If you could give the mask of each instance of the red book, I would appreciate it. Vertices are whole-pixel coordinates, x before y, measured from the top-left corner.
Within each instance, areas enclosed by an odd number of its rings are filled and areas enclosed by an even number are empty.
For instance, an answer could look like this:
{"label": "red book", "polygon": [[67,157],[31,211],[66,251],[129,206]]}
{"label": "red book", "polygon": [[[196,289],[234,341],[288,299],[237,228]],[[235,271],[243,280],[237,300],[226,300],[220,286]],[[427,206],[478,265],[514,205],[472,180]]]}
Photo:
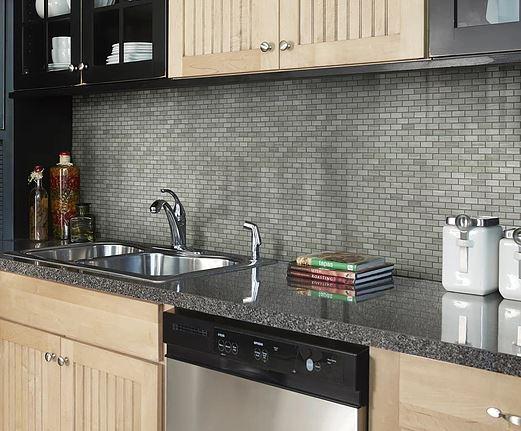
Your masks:
{"label": "red book", "polygon": [[289,268],[288,272],[288,276],[313,280],[334,283],[349,286],[353,286],[355,281],[354,278],[339,277],[330,275],[326,275],[318,273],[298,270],[291,268]]}

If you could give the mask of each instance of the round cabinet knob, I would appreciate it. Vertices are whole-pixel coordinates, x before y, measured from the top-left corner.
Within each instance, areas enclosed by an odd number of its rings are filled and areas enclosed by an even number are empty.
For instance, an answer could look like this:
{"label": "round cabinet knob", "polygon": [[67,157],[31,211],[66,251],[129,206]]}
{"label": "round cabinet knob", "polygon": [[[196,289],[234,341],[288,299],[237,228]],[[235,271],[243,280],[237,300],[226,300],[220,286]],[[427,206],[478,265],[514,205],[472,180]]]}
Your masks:
{"label": "round cabinet knob", "polygon": [[88,69],[88,65],[85,63],[81,62],[78,66],[78,70],[81,71]]}
{"label": "round cabinet knob", "polygon": [[44,356],[45,361],[47,362],[51,362],[56,359],[56,354],[50,352],[46,352]]}
{"label": "round cabinet knob", "polygon": [[291,42],[284,40],[283,40],[279,43],[279,47],[280,51],[284,51],[289,50],[293,48],[293,44]]}
{"label": "round cabinet knob", "polygon": [[486,411],[489,416],[496,419],[502,418],[511,424],[517,426],[521,426],[521,417],[515,415],[505,414],[499,409],[495,407],[489,407]]}
{"label": "round cabinet knob", "polygon": [[263,41],[260,45],[260,50],[264,53],[265,53],[273,49],[273,47],[269,42],[265,41]]}
{"label": "round cabinet knob", "polygon": [[495,418],[500,418],[502,415],[502,413],[500,409],[493,407],[491,407],[487,409],[487,414],[492,417]]}
{"label": "round cabinet knob", "polygon": [[61,356],[59,358],[58,356],[58,361],[57,361],[59,366],[68,366],[69,364],[69,360],[66,356],[65,358]]}

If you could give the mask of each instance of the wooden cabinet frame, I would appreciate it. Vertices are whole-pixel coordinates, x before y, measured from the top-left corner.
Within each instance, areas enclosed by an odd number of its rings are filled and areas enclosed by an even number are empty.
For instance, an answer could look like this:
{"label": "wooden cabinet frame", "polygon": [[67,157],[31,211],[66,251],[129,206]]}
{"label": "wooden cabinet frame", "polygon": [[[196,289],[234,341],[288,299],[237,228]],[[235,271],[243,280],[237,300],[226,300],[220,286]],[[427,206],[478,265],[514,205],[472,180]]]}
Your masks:
{"label": "wooden cabinet frame", "polygon": [[[424,58],[426,50],[426,0],[209,0],[170,0],[169,35],[169,76],[176,78],[273,71],[304,68],[329,67]],[[260,50],[262,41],[269,45],[269,49]],[[283,41],[289,42],[289,50],[284,46]]]}

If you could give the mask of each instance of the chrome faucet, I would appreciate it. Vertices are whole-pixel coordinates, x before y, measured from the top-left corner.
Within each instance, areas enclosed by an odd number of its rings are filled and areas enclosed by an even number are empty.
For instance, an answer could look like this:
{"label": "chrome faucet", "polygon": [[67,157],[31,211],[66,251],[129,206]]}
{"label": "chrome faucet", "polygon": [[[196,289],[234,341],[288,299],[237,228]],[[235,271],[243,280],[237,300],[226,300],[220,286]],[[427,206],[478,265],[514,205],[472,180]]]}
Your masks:
{"label": "chrome faucet", "polygon": [[171,242],[172,248],[179,250],[186,250],[186,214],[183,206],[179,198],[172,190],[166,189],[161,189],[161,193],[167,193],[171,195],[175,202],[174,209],[169,203],[162,199],[159,199],[153,202],[150,207],[150,213],[157,214],[164,210],[167,217],[171,233]]}

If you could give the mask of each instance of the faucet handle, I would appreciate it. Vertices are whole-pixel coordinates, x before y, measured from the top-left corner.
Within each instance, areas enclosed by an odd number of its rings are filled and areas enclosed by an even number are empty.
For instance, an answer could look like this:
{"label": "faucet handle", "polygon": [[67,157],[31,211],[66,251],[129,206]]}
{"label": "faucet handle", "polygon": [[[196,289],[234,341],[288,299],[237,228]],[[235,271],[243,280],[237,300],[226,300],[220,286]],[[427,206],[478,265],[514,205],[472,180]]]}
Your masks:
{"label": "faucet handle", "polygon": [[254,262],[260,259],[260,246],[262,243],[258,226],[251,222],[245,221],[243,225],[245,229],[251,230],[252,236],[252,242],[251,246],[252,252],[252,261]]}
{"label": "faucet handle", "polygon": [[166,193],[171,195],[177,204],[180,204],[180,200],[175,192],[169,189],[163,188],[159,190],[162,193]]}
{"label": "faucet handle", "polygon": [[177,220],[180,222],[186,217],[184,208],[179,198],[175,192],[169,189],[163,188],[159,190],[162,192],[160,193],[165,193],[170,194],[173,198],[175,202],[174,209],[174,214]]}

